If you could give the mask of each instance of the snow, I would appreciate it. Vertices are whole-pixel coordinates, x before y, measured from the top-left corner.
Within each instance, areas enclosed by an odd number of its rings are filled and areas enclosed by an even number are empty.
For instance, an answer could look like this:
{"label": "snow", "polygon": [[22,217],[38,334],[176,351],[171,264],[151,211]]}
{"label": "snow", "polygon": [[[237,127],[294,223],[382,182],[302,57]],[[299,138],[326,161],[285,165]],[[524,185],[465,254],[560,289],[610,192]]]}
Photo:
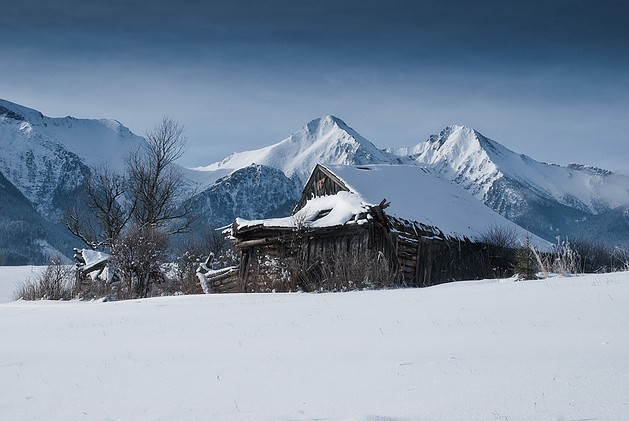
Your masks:
{"label": "snow", "polygon": [[43,116],[40,112],[0,99],[0,106],[13,111],[25,117],[27,121],[15,121],[11,119],[0,120],[3,128],[3,141],[0,145],[5,147],[3,154],[10,154],[16,159],[25,154],[27,150],[34,150],[39,154],[47,152],[52,144],[62,145],[67,150],[81,157],[87,164],[97,166],[107,162],[114,170],[122,171],[125,163],[123,158],[132,150],[138,147],[144,142],[143,138],[134,134],[119,122],[115,120],[101,119],[77,119],[72,117],[54,118]]}
{"label": "snow", "polygon": [[235,153],[221,161],[204,167],[195,168],[195,170],[212,172],[223,170],[222,175],[226,170],[233,171],[254,164],[265,165],[282,170],[288,177],[295,176],[305,181],[317,163],[342,164],[359,164],[388,163],[392,161],[390,157],[335,116],[326,116],[311,121],[301,129],[280,142],[257,150]]}
{"label": "snow", "polygon": [[594,214],[629,203],[629,177],[574,164],[567,167],[539,162],[525,155],[518,154],[468,127],[455,125],[446,127],[440,134],[411,148],[390,149],[390,153],[406,158],[411,158],[418,163],[431,166],[482,200],[486,200],[491,188],[495,182],[506,176],[522,185],[532,189],[544,197],[556,200],[560,203]]}
{"label": "snow", "polygon": [[87,166],[97,166],[108,165],[111,169],[121,172],[125,165],[125,158],[129,152],[144,143],[144,139],[132,133],[118,122],[113,120],[98,120],[76,119],[71,117],[59,118],[47,117],[36,111],[0,99],[0,108],[10,111],[0,115],[0,171],[33,204],[35,208],[44,218],[56,222],[63,221],[63,212],[59,204],[59,195],[76,189],[87,174]]}
{"label": "snow", "polygon": [[[541,249],[548,250],[552,247],[550,243],[529,233],[521,227],[506,219],[482,203],[460,187],[439,176],[434,170],[425,167],[402,165],[364,165],[360,166],[338,165],[325,165],[325,167],[341,179],[351,192],[342,191],[334,195],[313,198],[293,216],[263,220],[249,221],[239,218],[235,220],[238,227],[249,227],[259,225],[269,227],[295,227],[301,223],[313,228],[335,226],[354,222],[356,215],[366,211],[368,207],[377,205],[385,199],[391,205],[384,211],[389,215],[421,223],[438,228],[446,235],[458,238],[480,239],[489,228],[497,226],[512,229],[516,232],[519,241],[523,244],[527,235],[531,235],[532,244]],[[322,211],[331,211],[327,215],[317,218]]]}
{"label": "snow", "polygon": [[[301,225],[314,228],[338,226],[347,223],[360,213],[366,211],[369,204],[365,203],[360,196],[349,192],[342,191],[334,195],[315,197],[308,201],[305,206],[292,216],[280,218],[272,218],[264,220],[247,220],[240,218],[235,219],[237,227],[250,227],[258,225],[268,227],[272,227],[295,228]],[[329,213],[322,217],[318,217],[323,211],[329,211]]]}
{"label": "snow", "polygon": [[510,279],[452,283],[428,288],[325,294],[246,294],[169,297],[121,302],[17,302],[0,305],[0,327],[4,345],[0,349],[0,411],[3,419],[135,419],[140,420],[249,419],[352,419],[493,420],[624,419],[629,411],[629,329],[629,272],[521,282]]}
{"label": "snow", "polygon": [[83,271],[87,271],[92,268],[92,267],[110,259],[111,257],[110,255],[101,251],[94,250],[88,249],[82,249],[78,251],[84,260],[85,264],[82,268]]}
{"label": "snow", "polygon": [[45,269],[45,266],[34,266],[28,265],[26,266],[0,266],[0,303],[5,303],[13,301],[14,294],[20,285],[26,281],[26,280],[34,278]]}

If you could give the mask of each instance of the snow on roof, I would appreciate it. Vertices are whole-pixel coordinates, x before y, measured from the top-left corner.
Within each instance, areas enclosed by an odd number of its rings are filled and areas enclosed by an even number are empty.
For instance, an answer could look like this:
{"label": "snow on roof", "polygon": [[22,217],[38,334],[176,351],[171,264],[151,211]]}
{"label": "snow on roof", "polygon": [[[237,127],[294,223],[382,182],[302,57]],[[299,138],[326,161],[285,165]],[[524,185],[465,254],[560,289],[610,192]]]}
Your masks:
{"label": "snow on roof", "polygon": [[[301,225],[313,228],[328,227],[353,223],[365,222],[364,216],[370,206],[376,206],[384,199],[391,204],[384,210],[390,216],[417,222],[438,228],[447,236],[462,238],[478,239],[491,226],[502,226],[516,230],[519,239],[523,241],[528,232],[498,214],[460,187],[441,177],[433,170],[423,167],[399,165],[371,165],[359,166],[337,165],[323,165],[338,177],[350,191],[310,199],[303,208],[290,217],[250,221],[238,218],[235,224],[240,228],[262,226],[266,227],[285,228],[297,227]],[[531,236],[533,244],[544,249],[549,247],[549,243],[535,236]]]}
{"label": "snow on roof", "polygon": [[99,264],[110,260],[111,256],[109,254],[99,251],[92,250],[88,249],[83,249],[79,251],[85,262],[85,266],[81,267],[83,272],[87,272],[94,267]]}
{"label": "snow on roof", "polygon": [[360,196],[349,192],[341,191],[335,195],[316,197],[308,201],[305,206],[292,216],[281,218],[275,218],[263,220],[246,220],[239,218],[236,219],[236,225],[241,228],[248,227],[259,226],[281,228],[290,228],[304,226],[315,228],[329,227],[334,226],[343,225],[353,220],[357,220],[356,216],[367,211],[367,205]]}
{"label": "snow on roof", "polygon": [[[439,228],[444,234],[454,237],[477,239],[492,225],[504,226],[515,229],[521,241],[528,234],[524,229],[500,215],[458,186],[443,178],[430,168],[404,165],[371,165],[361,166],[325,165],[323,166],[336,175],[352,192],[360,197],[364,203],[375,205],[384,199],[391,204],[385,211],[388,215],[421,223]],[[550,244],[540,238],[532,236],[533,244],[546,248]]]}

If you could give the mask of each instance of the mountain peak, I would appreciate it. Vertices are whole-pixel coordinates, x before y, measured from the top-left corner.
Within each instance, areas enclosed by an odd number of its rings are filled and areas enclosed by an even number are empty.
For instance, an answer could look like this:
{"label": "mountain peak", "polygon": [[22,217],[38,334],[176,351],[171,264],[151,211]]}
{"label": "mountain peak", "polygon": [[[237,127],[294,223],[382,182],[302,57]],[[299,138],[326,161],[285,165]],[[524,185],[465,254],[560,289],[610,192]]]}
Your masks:
{"label": "mountain peak", "polygon": [[304,182],[317,163],[331,164],[348,164],[357,165],[391,163],[391,158],[349,126],[341,119],[332,115],[327,115],[310,121],[299,130],[293,133],[283,141],[261,149],[237,153],[231,155],[223,161],[196,169],[207,171],[217,171],[230,172],[247,166],[254,162],[279,169],[289,177],[295,176]]}
{"label": "mountain peak", "polygon": [[353,130],[343,121],[339,118],[332,115],[327,115],[322,117],[317,118],[310,121],[299,131],[297,133],[304,131],[310,135],[319,136],[332,130],[340,129],[348,132]]}
{"label": "mountain peak", "polygon": [[307,123],[308,128],[309,127],[313,126],[326,125],[341,125],[346,126],[345,122],[339,118],[333,115],[325,115],[325,116],[317,118],[314,119]]}
{"label": "mountain peak", "polygon": [[434,134],[429,137],[428,142],[435,143],[442,145],[449,140],[453,140],[459,143],[473,141],[478,141],[480,133],[468,126],[462,125],[448,125],[437,134]]}

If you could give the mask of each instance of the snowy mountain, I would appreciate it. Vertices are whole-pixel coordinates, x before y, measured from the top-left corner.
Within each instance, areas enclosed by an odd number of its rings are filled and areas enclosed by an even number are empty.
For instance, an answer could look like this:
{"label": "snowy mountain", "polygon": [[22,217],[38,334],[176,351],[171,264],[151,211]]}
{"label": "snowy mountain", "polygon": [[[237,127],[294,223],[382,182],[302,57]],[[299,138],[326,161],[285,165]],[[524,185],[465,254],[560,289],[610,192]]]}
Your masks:
{"label": "snowy mountain", "polygon": [[585,165],[573,164],[566,167],[539,162],[525,155],[518,154],[466,126],[450,126],[414,147],[387,150],[406,161],[429,166],[470,192],[489,206],[509,219],[545,238],[552,240],[557,235],[584,235],[597,237],[601,239],[622,239],[625,233],[629,233],[629,225],[627,219],[619,226],[605,228],[607,216],[616,215],[629,203],[629,177]]}
{"label": "snowy mountain", "polygon": [[48,118],[37,111],[0,99],[0,170],[9,181],[22,192],[44,218],[57,222],[62,221],[64,207],[80,194],[85,177],[89,174],[89,167],[105,164],[116,170],[121,170],[124,164],[124,157],[144,139],[135,135],[115,120],[81,120],[70,117],[60,118]]}
{"label": "snowy mountain", "polygon": [[[565,167],[540,162],[514,152],[467,127],[451,126],[414,147],[381,150],[337,117],[327,116],[311,121],[285,139],[262,149],[235,153],[219,162],[195,169],[184,169],[184,174],[200,191],[192,200],[201,223],[212,227],[225,226],[237,216],[253,219],[286,216],[295,203],[308,176],[316,164],[341,165],[399,164],[429,166],[443,177],[461,186],[500,214],[552,242],[556,235],[585,235],[614,244],[629,245],[629,178],[602,169],[576,164]],[[41,256],[59,251],[69,255],[74,240],[62,227],[67,206],[78,204],[91,167],[105,164],[118,171],[123,170],[125,156],[145,141],[117,121],[45,117],[41,112],[0,99],[0,220],[4,228],[0,249],[11,243],[7,238],[22,239],[20,256]]]}
{"label": "snowy mountain", "polygon": [[193,199],[196,208],[201,214],[201,220],[214,227],[227,225],[237,217],[253,219],[285,216],[289,214],[299,198],[303,187],[312,170],[318,163],[356,165],[398,163],[398,159],[379,149],[336,116],[326,116],[311,121],[282,141],[261,149],[235,153],[221,161],[204,167],[195,168],[196,173],[188,176],[202,181],[201,185],[209,186]]}
{"label": "snowy mountain", "polygon": [[56,255],[61,253],[51,245],[54,244],[59,248],[63,245],[69,246],[70,235],[60,226],[46,221],[40,216],[26,197],[0,173],[0,265],[35,264],[45,260],[46,255]]}
{"label": "snowy mountain", "polygon": [[218,180],[211,186],[197,195],[192,199],[193,207],[199,213],[197,222],[212,227],[219,227],[228,225],[237,217],[252,218],[267,218],[288,215],[299,198],[303,186],[297,179],[288,177],[281,171],[275,168],[253,164],[236,171]]}
{"label": "snowy mountain", "polygon": [[273,145],[257,150],[235,153],[221,161],[204,167],[195,168],[200,171],[223,172],[236,170],[255,164],[267,166],[281,170],[288,177],[295,177],[302,181],[306,180],[317,163],[358,165],[396,163],[396,159],[378,148],[338,118],[333,116],[327,116],[310,121],[302,128],[285,139]]}
{"label": "snowy mountain", "polygon": [[70,254],[73,246],[79,245],[62,225],[66,208],[82,202],[80,198],[91,166],[107,165],[116,170],[122,170],[126,153],[144,141],[115,120],[81,120],[70,117],[60,118],[48,118],[38,111],[0,99],[0,203],[0,220],[2,224],[0,247],[3,251],[5,264],[42,263],[47,255]]}

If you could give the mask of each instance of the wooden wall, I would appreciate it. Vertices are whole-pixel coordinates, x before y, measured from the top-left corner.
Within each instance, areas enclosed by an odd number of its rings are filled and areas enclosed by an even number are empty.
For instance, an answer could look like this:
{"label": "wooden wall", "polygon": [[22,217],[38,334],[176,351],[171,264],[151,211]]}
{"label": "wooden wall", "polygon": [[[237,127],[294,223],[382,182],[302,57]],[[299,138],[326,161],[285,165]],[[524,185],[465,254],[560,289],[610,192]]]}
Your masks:
{"label": "wooden wall", "polygon": [[310,230],[288,231],[283,232],[268,230],[255,233],[256,240],[246,239],[240,242],[242,255],[240,274],[242,285],[242,291],[255,292],[311,290],[321,283],[320,263],[336,257],[356,253],[382,252],[390,266],[396,285],[419,287],[466,279],[477,279],[493,276],[488,266],[485,246],[466,240],[448,238],[438,231],[417,223],[389,218],[387,225],[373,220],[362,225],[351,225]]}
{"label": "wooden wall", "polygon": [[305,206],[306,202],[314,197],[319,197],[329,195],[334,195],[341,191],[348,191],[348,189],[340,179],[321,165],[317,165],[311,175],[305,186],[300,199],[294,210],[296,212]]}

